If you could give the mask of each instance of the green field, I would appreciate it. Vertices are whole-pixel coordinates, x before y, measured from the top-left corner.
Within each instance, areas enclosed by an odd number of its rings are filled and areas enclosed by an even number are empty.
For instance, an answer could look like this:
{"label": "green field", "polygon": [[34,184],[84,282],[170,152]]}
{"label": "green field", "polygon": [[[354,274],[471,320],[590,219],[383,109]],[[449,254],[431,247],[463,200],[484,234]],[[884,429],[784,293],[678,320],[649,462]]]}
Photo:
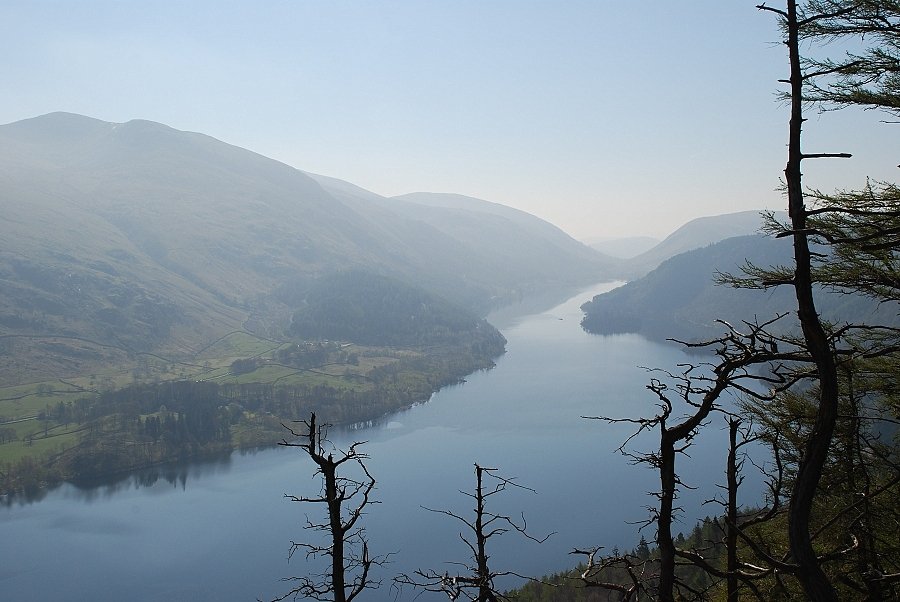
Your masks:
{"label": "green field", "polygon": [[224,359],[231,360],[238,358],[256,357],[271,353],[286,344],[286,343],[261,338],[245,332],[237,331],[228,334],[211,344],[197,354],[195,359],[199,362],[206,360],[220,361]]}
{"label": "green field", "polygon": [[83,425],[71,424],[67,426],[59,425],[44,430],[44,422],[34,419],[0,426],[0,428],[12,428],[20,439],[0,445],[0,462],[15,462],[25,457],[31,456],[40,457],[49,452],[51,453],[70,448],[77,444],[79,431],[84,428]]}
{"label": "green field", "polygon": [[313,412],[337,423],[365,420],[425,399],[440,386],[491,364],[491,357],[473,353],[469,346],[433,346],[421,349],[367,346],[329,341],[272,341],[242,332],[233,332],[212,342],[194,356],[176,361],[148,354],[129,354],[126,364],[110,364],[93,373],[0,388],[0,484],[5,492],[34,491],[61,480],[111,471],[128,471],[141,466],[204,453],[274,444],[284,436],[283,422]]}
{"label": "green field", "polygon": [[[57,381],[53,383],[41,383],[33,385],[24,385],[13,387],[0,388],[0,425],[4,422],[37,415],[51,405],[57,405],[60,401],[69,402],[86,394],[86,392],[61,383]],[[48,391],[47,387],[51,387]]]}
{"label": "green field", "polygon": [[[331,361],[318,366],[301,369],[276,363],[273,358],[278,350],[292,344],[260,338],[245,332],[233,332],[213,342],[188,361],[173,362],[155,356],[139,355],[125,366],[109,366],[101,373],[85,375],[65,380],[50,380],[0,388],[0,429],[5,429],[6,436],[0,439],[0,462],[14,462],[29,456],[39,458],[77,444],[80,426],[74,424],[66,425],[38,418],[62,403],[66,404],[101,391],[121,388],[134,383],[179,380],[213,381],[219,383],[243,384],[256,383],[290,386],[314,386],[323,385],[337,389],[362,391],[371,389],[372,385],[365,375],[373,369],[397,361],[383,350],[344,344],[338,350],[356,355],[355,365]],[[235,425],[236,440],[241,444],[263,441],[267,430],[250,424]],[[232,374],[231,365],[236,359],[254,358],[263,363],[260,367],[248,373]]]}

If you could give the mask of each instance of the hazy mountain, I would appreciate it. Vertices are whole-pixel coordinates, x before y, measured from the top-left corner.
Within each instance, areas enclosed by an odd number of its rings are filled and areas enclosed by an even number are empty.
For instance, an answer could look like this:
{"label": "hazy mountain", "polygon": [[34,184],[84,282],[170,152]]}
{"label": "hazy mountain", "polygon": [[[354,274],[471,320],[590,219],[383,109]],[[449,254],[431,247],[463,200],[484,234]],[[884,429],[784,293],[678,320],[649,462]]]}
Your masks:
{"label": "hazy mountain", "polygon": [[733,237],[759,233],[762,222],[761,211],[753,210],[721,215],[698,218],[688,222],[676,230],[653,248],[631,259],[627,263],[631,274],[638,276],[645,274],[667,259],[690,250],[700,248]]}
{"label": "hazy mountain", "polygon": [[349,183],[329,177],[309,174],[336,198],[367,215],[373,216],[378,213],[395,224],[411,224],[419,231],[426,225],[430,236],[436,231],[440,234],[426,244],[432,247],[432,261],[456,261],[461,251],[446,244],[449,240],[468,249],[484,250],[478,264],[463,268],[466,274],[476,270],[486,281],[501,284],[507,288],[517,288],[523,295],[545,288],[547,283],[555,282],[557,287],[568,287],[577,282],[584,282],[584,273],[601,274],[605,277],[612,277],[622,273],[618,261],[602,254],[577,241],[557,227],[528,213],[496,203],[455,194],[419,192],[395,197],[383,197]]}
{"label": "hazy mountain", "polygon": [[[546,253],[553,253],[560,250],[588,261],[601,262],[611,267],[615,262],[574,239],[556,226],[525,212],[496,203],[456,194],[417,192],[391,198],[399,203],[394,206],[398,210],[412,213],[418,217],[459,236],[466,236],[474,242],[479,234],[463,232],[464,218],[475,217],[479,222],[498,225],[512,232],[517,228],[529,234],[531,241],[538,243],[539,247],[530,249],[531,263]],[[528,242],[519,240],[513,251],[517,255],[523,251],[527,252]],[[447,220],[453,216],[457,218]],[[489,216],[497,218],[492,220]]]}
{"label": "hazy mountain", "polygon": [[[347,268],[362,269],[422,286],[457,303],[484,313],[492,305],[542,288],[595,282],[607,276],[607,264],[590,250],[558,244],[557,229],[510,219],[485,225],[483,214],[459,212],[452,226],[438,227],[432,218],[387,205],[382,198],[346,183],[340,193],[334,180],[328,190],[303,172],[255,153],[197,133],[179,131],[157,123],[135,120],[121,125],[61,112],[0,126],[0,353],[6,356],[1,376],[25,380],[31,372],[67,374],[86,364],[108,362],[136,350],[173,354],[195,350],[222,334],[240,328],[271,335],[283,332],[307,291],[319,276]],[[519,246],[531,244],[548,254],[540,264],[529,266],[530,256],[515,254]]]}
{"label": "hazy mountain", "polygon": [[[791,287],[778,287],[768,291],[736,289],[714,284],[714,277],[717,272],[739,274],[741,266],[748,260],[757,265],[789,265],[791,260],[791,244],[789,239],[775,239],[759,235],[730,238],[712,245],[677,255],[669,259],[644,277],[595,298],[582,306],[585,313],[583,325],[587,331],[602,334],[633,332],[658,340],[669,338],[688,340],[708,339],[721,335],[723,327],[715,322],[719,318],[738,325],[744,320],[768,320],[779,313],[792,312],[784,322],[785,328],[795,323],[793,308],[796,302]],[[865,298],[822,291],[817,299],[817,308],[826,319],[837,321],[853,321],[867,323],[893,323],[897,317],[886,307],[880,308],[873,302]]]}
{"label": "hazy mountain", "polygon": [[614,238],[596,238],[582,241],[587,245],[609,256],[624,259],[629,259],[650,250],[661,242],[659,239],[645,236],[638,236],[634,237]]}

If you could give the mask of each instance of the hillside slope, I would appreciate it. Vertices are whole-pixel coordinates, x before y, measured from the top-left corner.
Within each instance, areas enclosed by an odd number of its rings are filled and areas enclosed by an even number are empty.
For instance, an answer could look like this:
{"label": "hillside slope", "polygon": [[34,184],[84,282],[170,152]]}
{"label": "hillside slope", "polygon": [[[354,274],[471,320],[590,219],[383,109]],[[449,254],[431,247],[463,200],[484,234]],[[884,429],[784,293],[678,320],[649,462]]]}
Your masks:
{"label": "hillside slope", "polygon": [[[649,250],[628,260],[627,265],[631,275],[638,277],[647,273],[664,261],[679,254],[706,246],[729,238],[759,233],[763,221],[761,210],[753,210],[698,218],[686,223]],[[781,216],[782,212],[775,216]]]}
{"label": "hillside slope", "polygon": [[[179,131],[154,122],[137,120],[118,124],[67,113],[55,113],[0,126],[0,351],[7,359],[0,368],[0,382],[29,382],[48,375],[66,376],[142,353],[185,358],[226,333],[239,329],[274,338],[287,331],[291,317],[320,276],[340,270],[358,269],[413,283],[483,315],[492,306],[547,287],[593,283],[607,276],[608,265],[589,252],[544,241],[543,236],[558,237],[552,226],[527,228],[508,220],[499,228],[484,230],[481,215],[459,215],[454,228],[440,228],[427,218],[358,200],[370,193],[346,184],[356,192],[351,202],[295,168],[201,134]],[[536,269],[516,253],[523,243],[547,250],[546,262]],[[479,232],[477,240],[464,233]]]}
{"label": "hillside slope", "polygon": [[583,242],[592,248],[612,257],[627,259],[635,257],[648,251],[663,241],[656,238],[644,236],[634,236],[636,237],[614,238],[607,237],[584,240]]}
{"label": "hillside slope", "polygon": [[[717,272],[738,274],[746,259],[759,266],[789,264],[791,255],[790,241],[756,235],[730,238],[703,248],[676,255],[642,278],[594,298],[582,306],[585,315],[582,324],[589,332],[600,334],[632,332],[657,340],[671,338],[689,341],[714,338],[724,333],[724,327],[715,321],[721,319],[739,326],[743,320],[767,320],[787,311],[789,315],[781,323],[783,328],[796,327],[793,292],[789,287],[778,287],[769,291],[738,289],[716,285],[713,280]],[[822,291],[816,301],[818,310],[827,320],[879,324],[892,324],[897,320],[888,310],[865,298]]]}
{"label": "hillside slope", "polygon": [[621,275],[621,262],[596,251],[577,241],[555,226],[525,212],[488,201],[460,195],[443,193],[415,193],[387,198],[334,178],[309,174],[331,194],[353,208],[368,215],[385,214],[397,225],[408,224],[420,232],[429,232],[430,260],[439,264],[458,260],[460,256],[459,244],[466,249],[491,250],[478,258],[478,264],[467,263],[463,270],[466,275],[492,282],[516,293],[508,298],[521,297],[555,287],[568,288],[595,275],[610,278]]}

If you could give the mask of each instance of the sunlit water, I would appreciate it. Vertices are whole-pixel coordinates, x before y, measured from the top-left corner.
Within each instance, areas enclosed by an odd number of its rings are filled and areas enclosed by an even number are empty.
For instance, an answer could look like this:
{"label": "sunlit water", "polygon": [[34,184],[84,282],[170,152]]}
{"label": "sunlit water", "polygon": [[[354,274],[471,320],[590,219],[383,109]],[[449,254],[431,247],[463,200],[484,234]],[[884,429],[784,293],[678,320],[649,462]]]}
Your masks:
{"label": "sunlit water", "polygon": [[[541,545],[512,533],[491,540],[493,569],[538,575],[571,566],[577,559],[568,553],[575,547],[633,548],[639,536],[635,523],[645,520],[657,477],[647,468],[634,466],[615,451],[632,427],[582,418],[588,416],[630,417],[654,413],[654,399],[645,389],[649,374],[640,366],[670,368],[688,359],[677,347],[650,342],[636,335],[594,336],[581,331],[579,305],[612,285],[604,283],[548,311],[498,322],[508,340],[507,352],[494,369],[469,376],[466,383],[440,391],[427,403],[391,416],[365,429],[332,432],[334,442],[344,450],[351,441],[365,441],[369,469],[378,481],[377,500],[363,519],[373,554],[391,554],[390,562],[375,572],[383,586],[363,597],[368,600],[413,599],[414,590],[397,591],[390,586],[392,576],[419,568],[456,571],[451,562],[467,562],[467,551],[459,538],[461,524],[423,507],[469,514],[473,503],[459,491],[473,491],[475,462],[495,468],[536,492],[512,489],[490,499],[490,511],[527,518],[529,531],[539,537],[556,533]],[[306,572],[303,556],[286,559],[290,542],[310,539],[303,525],[322,516],[320,508],[288,501],[283,495],[318,492],[311,464],[296,450],[274,448],[224,459],[140,473],[114,485],[85,489],[63,484],[39,502],[0,509],[0,598],[11,600],[267,600],[290,589],[281,578]],[[700,502],[717,494],[714,482],[723,482],[725,429],[722,420],[713,418],[680,470],[685,481],[702,487],[682,493],[683,529],[688,532],[696,517],[715,514],[719,508]],[[747,503],[756,503],[760,480],[751,478],[745,487]],[[651,447],[653,436],[634,443],[633,447]]]}

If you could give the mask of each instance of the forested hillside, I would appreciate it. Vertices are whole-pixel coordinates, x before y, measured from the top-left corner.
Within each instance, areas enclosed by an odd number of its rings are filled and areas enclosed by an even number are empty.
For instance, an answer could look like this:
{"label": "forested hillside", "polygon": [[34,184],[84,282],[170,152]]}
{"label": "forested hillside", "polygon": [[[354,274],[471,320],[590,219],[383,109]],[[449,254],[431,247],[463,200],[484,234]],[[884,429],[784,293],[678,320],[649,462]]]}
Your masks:
{"label": "forested hillside", "polygon": [[328,339],[353,342],[366,345],[400,346],[405,347],[450,344],[481,331],[495,338],[501,336],[495,329],[477,316],[423,290],[403,284],[393,279],[357,271],[349,271],[321,277],[311,288],[298,311],[294,313],[290,328],[291,333],[305,339]]}
{"label": "forested hillside", "polygon": [[[792,313],[793,295],[788,288],[775,288],[766,290],[738,288],[716,283],[723,274],[741,275],[743,267],[748,263],[759,266],[775,266],[790,263],[790,241],[757,235],[731,238],[699,249],[676,255],[645,276],[593,299],[582,307],[585,314],[582,324],[587,331],[598,334],[638,333],[655,340],[676,339],[686,341],[710,340],[721,335],[726,329],[718,320],[740,326],[743,320],[766,319],[785,313],[789,315],[778,323],[782,333],[798,328]],[[852,296],[822,288],[818,290],[817,306],[823,318],[836,322],[850,322],[864,324],[896,323],[897,317],[889,308],[861,296]]]}

